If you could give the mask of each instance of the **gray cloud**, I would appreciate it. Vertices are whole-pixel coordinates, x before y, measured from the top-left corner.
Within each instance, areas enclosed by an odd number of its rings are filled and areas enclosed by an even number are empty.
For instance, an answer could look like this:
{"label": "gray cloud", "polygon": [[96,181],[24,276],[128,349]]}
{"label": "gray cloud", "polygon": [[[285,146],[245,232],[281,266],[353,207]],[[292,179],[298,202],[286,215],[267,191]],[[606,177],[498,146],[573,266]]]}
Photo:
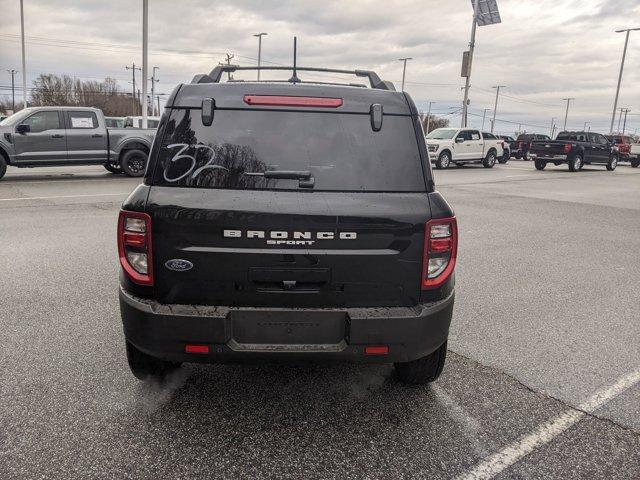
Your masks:
{"label": "gray cloud", "polygon": [[[447,112],[460,105],[463,80],[459,75],[462,51],[468,47],[471,18],[470,0],[324,1],[195,0],[185,1],[152,0],[150,4],[150,64],[160,66],[160,91],[169,92],[176,83],[189,81],[194,74],[209,71],[228,52],[234,53],[239,64],[255,64],[257,41],[251,34],[263,31],[270,33],[264,40],[263,60],[288,65],[291,61],[292,36],[299,35],[300,64],[315,66],[376,69],[384,78],[399,82],[402,69],[398,57],[413,57],[407,68],[407,89],[421,106],[432,100],[436,111]],[[506,85],[497,118],[529,124],[528,131],[550,123],[551,117],[564,117],[563,96],[577,97],[570,114],[570,126],[581,127],[583,121],[591,121],[594,129],[607,129],[624,37],[613,30],[640,23],[640,4],[635,0],[534,1],[498,0],[503,24],[478,28],[471,92],[471,111],[477,115],[493,105],[493,84]],[[28,80],[43,72],[64,72],[80,77],[116,77],[126,89],[129,75],[123,66],[141,62],[141,2],[137,0],[85,1],[49,1],[25,2],[28,48]],[[6,68],[20,69],[18,2],[3,1],[0,28],[0,84],[7,84]],[[640,113],[640,31],[630,42],[620,104]],[[55,46],[49,39],[71,40],[76,43]],[[513,131],[513,124],[497,124],[501,131]],[[633,118],[632,128],[640,127],[640,117]]]}

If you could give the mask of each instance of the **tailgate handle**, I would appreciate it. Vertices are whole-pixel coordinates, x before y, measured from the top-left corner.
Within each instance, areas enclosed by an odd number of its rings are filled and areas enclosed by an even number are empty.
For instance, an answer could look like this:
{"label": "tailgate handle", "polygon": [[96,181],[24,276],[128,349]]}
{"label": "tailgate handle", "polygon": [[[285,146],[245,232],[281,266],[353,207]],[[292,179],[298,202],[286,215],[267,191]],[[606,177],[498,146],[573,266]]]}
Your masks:
{"label": "tailgate handle", "polygon": [[297,282],[294,280],[285,280],[281,283],[283,283],[283,289],[286,290],[295,290]]}

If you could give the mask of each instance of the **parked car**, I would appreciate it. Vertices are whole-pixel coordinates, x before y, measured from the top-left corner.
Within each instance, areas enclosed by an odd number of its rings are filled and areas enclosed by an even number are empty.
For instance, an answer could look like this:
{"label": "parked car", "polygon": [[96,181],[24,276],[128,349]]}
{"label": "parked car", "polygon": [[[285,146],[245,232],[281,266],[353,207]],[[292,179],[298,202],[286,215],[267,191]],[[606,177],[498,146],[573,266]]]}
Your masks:
{"label": "parked car", "polygon": [[628,161],[630,157],[630,151],[632,140],[630,136],[622,135],[606,135],[606,138],[617,147],[619,154],[619,160],[623,161]]}
{"label": "parked car", "polygon": [[498,159],[502,157],[503,151],[501,144],[495,138],[486,140],[482,136],[479,130],[467,128],[460,129],[456,128],[439,128],[431,132],[426,136],[426,140],[430,161],[439,169],[447,168],[452,162],[459,166],[468,163],[482,163],[485,168],[492,168]]}
{"label": "parked car", "polygon": [[504,141],[503,146],[503,154],[502,163],[507,163],[511,156],[511,150],[512,146],[517,141],[513,137],[506,135],[498,135],[498,137]]}
{"label": "parked car", "polygon": [[[124,124],[124,128],[142,128],[142,122],[143,116],[129,116],[125,117]],[[157,129],[159,123],[160,117],[156,117],[148,116],[147,119],[147,128]]]}
{"label": "parked car", "polygon": [[105,122],[107,127],[110,128],[124,128],[125,126],[125,117],[105,117]]}
{"label": "parked car", "polygon": [[261,82],[220,82],[224,73],[256,68],[225,65],[174,89],[163,114],[144,180],[124,202],[118,221],[118,240],[121,269],[120,305],[129,364],[136,378],[161,377],[184,362],[212,362],[280,359],[298,361],[302,359],[394,363],[399,378],[406,383],[424,383],[436,380],[443,368],[454,301],[454,270],[457,248],[457,227],[453,210],[435,189],[417,109],[412,99],[372,72],[354,71],[355,75],[369,77],[371,88],[332,84]]}
{"label": "parked car", "polygon": [[505,158],[505,153],[508,149],[508,145],[505,150],[505,146],[506,142],[499,137],[489,132],[482,132],[482,136],[485,141],[485,146],[490,145],[494,145],[497,150],[501,150],[502,154],[497,157],[497,161],[502,164],[507,163],[509,157],[507,155]]}
{"label": "parked car", "polygon": [[630,145],[630,163],[633,168],[637,168],[640,164],[640,143],[635,143]]}
{"label": "parked car", "polygon": [[606,165],[607,170],[614,170],[618,162],[618,151],[614,144],[603,135],[592,132],[583,132],[563,131],[558,134],[555,140],[541,141],[534,141],[531,145],[530,153],[535,162],[536,169],[543,170],[549,162],[558,165],[568,163],[569,171],[574,172],[582,169],[585,164],[599,164]]}
{"label": "parked car", "polygon": [[519,134],[513,146],[511,151],[513,156],[517,159],[531,160],[529,153],[531,142],[536,141],[547,141],[552,139],[548,135],[538,134]]}
{"label": "parked car", "polygon": [[141,130],[107,129],[101,109],[85,107],[31,107],[20,111],[3,121],[0,127],[0,179],[5,174],[7,165],[18,167],[29,167],[102,164],[109,171],[114,173],[123,172],[130,176],[143,176],[155,130],[147,129]]}

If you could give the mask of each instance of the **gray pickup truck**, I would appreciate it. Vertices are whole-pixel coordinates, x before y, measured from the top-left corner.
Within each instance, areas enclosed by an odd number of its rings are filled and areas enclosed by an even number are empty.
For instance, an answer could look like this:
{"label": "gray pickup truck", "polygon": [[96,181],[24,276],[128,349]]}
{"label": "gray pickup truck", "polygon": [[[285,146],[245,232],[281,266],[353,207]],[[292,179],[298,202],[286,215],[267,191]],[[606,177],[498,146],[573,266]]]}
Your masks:
{"label": "gray pickup truck", "polygon": [[102,111],[96,108],[80,107],[32,107],[20,111],[0,122],[0,179],[4,176],[8,165],[18,167],[63,166],[80,165],[102,165],[112,173],[124,173],[129,176],[139,177],[144,174],[148,155],[157,129],[107,128]]}

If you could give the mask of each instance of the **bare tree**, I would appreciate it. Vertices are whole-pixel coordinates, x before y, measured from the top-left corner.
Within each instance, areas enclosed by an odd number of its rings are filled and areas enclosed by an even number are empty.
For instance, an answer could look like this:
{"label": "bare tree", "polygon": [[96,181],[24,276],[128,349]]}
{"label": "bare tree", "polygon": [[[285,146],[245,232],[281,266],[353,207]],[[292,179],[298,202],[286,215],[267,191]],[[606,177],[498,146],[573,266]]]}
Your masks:
{"label": "bare tree", "polygon": [[425,134],[427,134],[432,131],[438,128],[444,128],[449,127],[450,123],[448,119],[442,117],[438,117],[434,115],[431,115],[428,124],[429,122],[428,132],[427,129],[427,115],[422,115],[420,117]]}

